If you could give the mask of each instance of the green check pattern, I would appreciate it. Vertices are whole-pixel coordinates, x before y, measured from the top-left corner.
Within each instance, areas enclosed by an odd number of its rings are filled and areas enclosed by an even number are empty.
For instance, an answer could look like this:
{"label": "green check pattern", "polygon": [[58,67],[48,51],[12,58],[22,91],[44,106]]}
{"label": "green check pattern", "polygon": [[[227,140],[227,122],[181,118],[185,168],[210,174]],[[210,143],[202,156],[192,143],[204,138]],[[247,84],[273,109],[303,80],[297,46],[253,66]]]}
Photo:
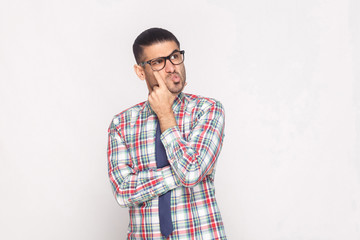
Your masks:
{"label": "green check pattern", "polygon": [[[214,99],[201,97],[195,95],[180,93],[172,106],[176,121],[178,125],[168,129],[162,133],[161,140],[165,148],[170,165],[163,168],[157,169],[155,155],[155,135],[158,122],[156,114],[152,110],[148,101],[136,105],[120,113],[113,118],[108,131],[108,162],[109,176],[115,197],[120,206],[129,208],[130,223],[128,229],[127,239],[166,239],[161,235],[158,211],[158,196],[172,190],[171,201],[171,210],[174,230],[167,239],[172,240],[201,240],[226,239],[223,223],[216,200],[214,184],[215,166],[223,144],[225,116],[222,104]],[[208,174],[213,167],[212,173]]]}

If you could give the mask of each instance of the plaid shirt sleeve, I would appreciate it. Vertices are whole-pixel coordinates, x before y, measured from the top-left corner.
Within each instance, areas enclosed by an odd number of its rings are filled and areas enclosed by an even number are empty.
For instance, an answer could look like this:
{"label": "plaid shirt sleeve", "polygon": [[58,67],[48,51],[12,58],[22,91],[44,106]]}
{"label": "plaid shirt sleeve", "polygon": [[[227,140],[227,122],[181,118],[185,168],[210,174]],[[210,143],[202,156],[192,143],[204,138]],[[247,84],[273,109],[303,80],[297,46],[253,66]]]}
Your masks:
{"label": "plaid shirt sleeve", "polygon": [[178,126],[173,127],[166,130],[162,133],[161,138],[166,150],[169,161],[178,178],[183,186],[188,187],[192,187],[201,182],[214,165],[220,153],[223,141],[225,116],[223,107],[220,102],[216,102],[203,110],[199,109],[196,117],[196,121],[193,126],[190,134],[186,140],[183,138]]}
{"label": "plaid shirt sleeve", "polygon": [[177,180],[173,171],[170,166],[159,169],[144,169],[140,171],[133,168],[131,155],[119,132],[117,130],[113,121],[108,130],[108,160],[109,176],[116,199],[120,206],[127,207],[137,205],[163,194],[172,189],[180,185],[179,181]]}

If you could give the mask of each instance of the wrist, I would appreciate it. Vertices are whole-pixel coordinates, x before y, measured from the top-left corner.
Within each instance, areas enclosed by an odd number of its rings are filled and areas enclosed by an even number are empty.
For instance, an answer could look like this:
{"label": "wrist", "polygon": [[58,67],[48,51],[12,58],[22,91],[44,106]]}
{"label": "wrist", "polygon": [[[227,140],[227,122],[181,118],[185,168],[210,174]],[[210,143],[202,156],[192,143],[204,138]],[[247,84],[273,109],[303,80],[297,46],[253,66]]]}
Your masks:
{"label": "wrist", "polygon": [[172,108],[171,108],[167,110],[165,110],[160,112],[160,110],[157,114],[157,116],[160,122],[162,121],[166,121],[166,120],[174,117],[174,114]]}
{"label": "wrist", "polygon": [[171,112],[171,113],[166,114],[158,116],[159,124],[160,122],[161,132],[163,132],[169,128],[173,127],[177,125],[175,118],[175,117],[172,111]]}

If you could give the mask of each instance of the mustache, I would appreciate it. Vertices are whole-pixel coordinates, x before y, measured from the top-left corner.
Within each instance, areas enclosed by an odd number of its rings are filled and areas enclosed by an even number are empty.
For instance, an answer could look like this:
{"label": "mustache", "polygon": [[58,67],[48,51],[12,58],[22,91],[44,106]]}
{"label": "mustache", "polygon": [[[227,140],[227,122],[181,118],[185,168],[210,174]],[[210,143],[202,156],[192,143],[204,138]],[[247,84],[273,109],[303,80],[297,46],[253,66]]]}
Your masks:
{"label": "mustache", "polygon": [[171,76],[175,75],[179,77],[180,77],[180,74],[177,72],[175,71],[166,75],[166,78],[171,78]]}

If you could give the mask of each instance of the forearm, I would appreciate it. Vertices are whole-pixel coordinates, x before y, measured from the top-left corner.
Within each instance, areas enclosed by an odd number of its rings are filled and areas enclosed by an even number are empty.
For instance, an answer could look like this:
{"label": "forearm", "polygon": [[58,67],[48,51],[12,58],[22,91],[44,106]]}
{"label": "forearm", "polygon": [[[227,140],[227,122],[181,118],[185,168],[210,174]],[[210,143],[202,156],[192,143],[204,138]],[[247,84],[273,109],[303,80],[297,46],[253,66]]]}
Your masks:
{"label": "forearm", "polygon": [[119,170],[109,172],[110,179],[115,197],[120,206],[127,207],[137,205],[150,200],[167,192],[175,188],[180,185],[169,165],[161,169],[150,169],[127,175],[125,178],[121,177]]}
{"label": "forearm", "polygon": [[192,128],[186,139],[184,137],[178,126],[174,126],[165,130],[161,136],[161,138],[167,153],[168,159],[173,170],[183,186],[187,187],[191,187],[203,180],[206,175],[210,174],[214,168],[222,147],[224,135],[224,111],[220,103],[215,103],[215,104],[204,110],[197,116]]}
{"label": "forearm", "polygon": [[179,182],[170,166],[158,169],[147,169],[139,170],[138,168],[134,168],[133,160],[128,148],[120,135],[115,128],[109,128],[108,155],[108,162],[109,176],[116,199],[121,206],[126,207],[139,204],[161,195],[174,188],[180,185],[180,182]]}
{"label": "forearm", "polygon": [[209,174],[212,172],[222,147],[222,139],[219,139],[219,142],[210,143],[209,145],[203,146],[201,150],[195,145],[181,138],[180,134],[178,127],[173,127],[164,132],[164,135],[162,135],[162,139],[165,147],[167,149],[168,157],[171,166],[182,185],[186,187],[193,187],[205,178]]}

